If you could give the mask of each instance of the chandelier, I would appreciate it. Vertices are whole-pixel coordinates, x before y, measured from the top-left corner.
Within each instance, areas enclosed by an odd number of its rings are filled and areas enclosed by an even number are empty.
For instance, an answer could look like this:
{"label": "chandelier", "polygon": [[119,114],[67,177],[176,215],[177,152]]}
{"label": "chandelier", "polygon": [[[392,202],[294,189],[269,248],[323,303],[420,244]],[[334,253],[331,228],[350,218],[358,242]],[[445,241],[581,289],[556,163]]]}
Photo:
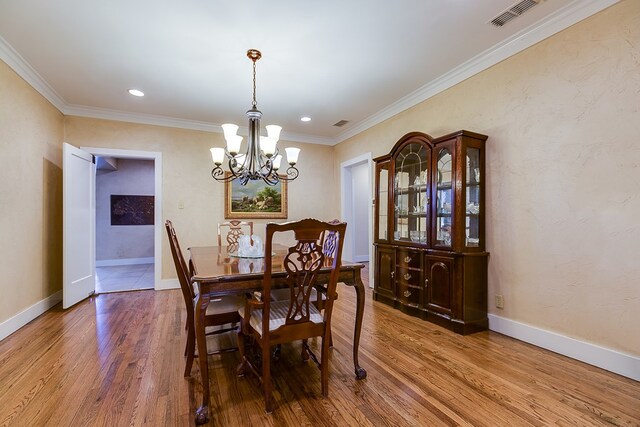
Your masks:
{"label": "chandelier", "polygon": [[[255,49],[249,49],[246,56],[253,62],[253,95],[252,108],[246,112],[249,121],[247,146],[245,151],[241,153],[241,144],[243,137],[236,134],[240,126],[233,124],[222,124],[226,144],[226,148],[215,147],[210,149],[214,167],[211,172],[212,177],[221,183],[238,179],[240,185],[246,185],[248,181],[262,180],[267,184],[272,186],[283,180],[289,181],[297,178],[299,172],[295,166],[301,149],[293,147],[284,148],[289,166],[286,171],[286,175],[278,173],[282,157],[279,153],[277,146],[281,130],[281,126],[273,125],[266,126],[267,136],[260,136],[260,120],[263,114],[257,109],[256,94],[256,63],[262,56],[261,52]],[[228,173],[221,167],[226,158],[228,165]]]}

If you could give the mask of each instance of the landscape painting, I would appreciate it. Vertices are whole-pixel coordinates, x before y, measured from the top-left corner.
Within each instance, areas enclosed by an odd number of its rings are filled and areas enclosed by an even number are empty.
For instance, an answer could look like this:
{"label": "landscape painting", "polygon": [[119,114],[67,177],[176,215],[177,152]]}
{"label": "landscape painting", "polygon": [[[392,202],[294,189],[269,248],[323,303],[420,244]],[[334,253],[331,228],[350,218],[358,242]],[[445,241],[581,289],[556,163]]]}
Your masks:
{"label": "landscape painting", "polygon": [[263,180],[250,181],[243,187],[237,179],[226,183],[225,188],[225,218],[230,219],[246,219],[253,218],[282,219],[287,218],[288,214],[287,209],[287,185],[286,181],[281,181],[277,184],[273,186],[269,186]]}

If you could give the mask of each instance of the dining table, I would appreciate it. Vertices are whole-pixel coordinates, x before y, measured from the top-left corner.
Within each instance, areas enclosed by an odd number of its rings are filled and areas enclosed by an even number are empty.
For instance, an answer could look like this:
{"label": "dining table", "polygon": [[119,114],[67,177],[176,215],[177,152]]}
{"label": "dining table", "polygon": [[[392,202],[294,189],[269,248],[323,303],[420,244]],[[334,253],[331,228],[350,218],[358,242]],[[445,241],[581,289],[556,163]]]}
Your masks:
{"label": "dining table", "polygon": [[[204,321],[206,310],[211,300],[221,296],[259,292],[262,288],[264,277],[264,258],[241,258],[234,252],[230,252],[227,246],[202,246],[189,248],[190,257],[189,264],[191,279],[199,288],[194,305],[196,341],[202,386],[202,403],[196,411],[196,424],[203,424],[209,421],[210,395],[209,370]],[[352,348],[354,370],[356,379],[366,378],[367,371],[359,365],[358,358],[359,345],[365,301],[365,290],[361,275],[364,264],[341,262],[338,282],[355,289],[356,296],[355,319]],[[289,247],[274,244],[272,248],[272,286],[287,286],[285,281],[286,275],[282,262]],[[318,277],[318,284],[326,284],[329,280],[330,266],[320,270]]]}

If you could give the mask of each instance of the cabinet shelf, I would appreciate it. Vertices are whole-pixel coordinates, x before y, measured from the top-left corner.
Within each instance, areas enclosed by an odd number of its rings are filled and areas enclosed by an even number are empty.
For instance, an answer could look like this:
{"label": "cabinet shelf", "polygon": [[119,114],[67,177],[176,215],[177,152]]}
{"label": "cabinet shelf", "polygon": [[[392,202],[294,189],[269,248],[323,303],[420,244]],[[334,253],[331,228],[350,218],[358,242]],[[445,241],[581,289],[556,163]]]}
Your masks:
{"label": "cabinet shelf", "polygon": [[395,189],[395,195],[413,194],[417,194],[426,192],[427,189],[426,186],[420,186],[418,187],[413,186],[407,187],[399,188]]}
{"label": "cabinet shelf", "polygon": [[416,213],[412,212],[408,212],[410,213],[402,214],[397,214],[396,216],[397,218],[401,218],[418,217],[418,218],[427,217],[429,213],[425,212]]}

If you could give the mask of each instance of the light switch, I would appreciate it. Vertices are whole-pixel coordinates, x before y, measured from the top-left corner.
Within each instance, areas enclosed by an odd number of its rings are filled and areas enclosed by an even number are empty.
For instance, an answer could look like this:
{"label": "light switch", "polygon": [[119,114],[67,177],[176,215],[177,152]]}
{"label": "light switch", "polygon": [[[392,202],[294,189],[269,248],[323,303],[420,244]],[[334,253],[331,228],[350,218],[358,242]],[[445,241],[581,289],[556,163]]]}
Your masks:
{"label": "light switch", "polygon": [[184,201],[182,200],[180,200],[178,204],[178,209],[184,209]]}

